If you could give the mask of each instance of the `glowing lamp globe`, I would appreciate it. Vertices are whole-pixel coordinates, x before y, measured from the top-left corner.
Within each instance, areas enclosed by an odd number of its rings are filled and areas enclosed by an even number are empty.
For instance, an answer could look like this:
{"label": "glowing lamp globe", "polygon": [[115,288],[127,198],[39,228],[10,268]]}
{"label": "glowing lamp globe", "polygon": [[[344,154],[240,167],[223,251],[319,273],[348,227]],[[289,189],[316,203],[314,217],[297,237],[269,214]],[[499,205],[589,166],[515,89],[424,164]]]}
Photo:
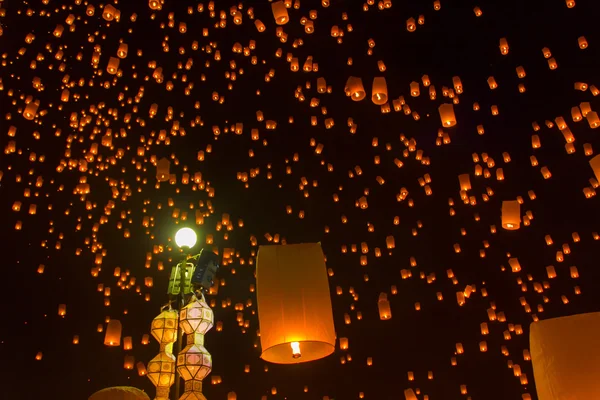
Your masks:
{"label": "glowing lamp globe", "polygon": [[182,228],[176,233],[175,237],[175,241],[177,245],[181,248],[185,247],[189,248],[193,247],[196,243],[197,239],[196,234],[191,228]]}

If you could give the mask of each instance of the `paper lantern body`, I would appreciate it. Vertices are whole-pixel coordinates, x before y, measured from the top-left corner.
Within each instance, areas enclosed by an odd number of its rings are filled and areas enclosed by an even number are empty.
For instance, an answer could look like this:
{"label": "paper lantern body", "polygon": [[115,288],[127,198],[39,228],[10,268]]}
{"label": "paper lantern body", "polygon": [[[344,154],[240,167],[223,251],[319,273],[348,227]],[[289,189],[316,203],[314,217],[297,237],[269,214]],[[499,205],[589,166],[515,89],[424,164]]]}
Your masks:
{"label": "paper lantern body", "polygon": [[382,105],[386,103],[388,99],[387,90],[387,85],[385,77],[375,77],[373,81],[372,90],[372,102],[377,105]]}
{"label": "paper lantern body", "polygon": [[271,6],[274,17],[277,25],[283,25],[287,24],[289,20],[289,16],[287,10],[283,1],[277,1],[273,3],[272,2]]}
{"label": "paper lantern body", "polygon": [[[335,349],[336,337],[334,327],[329,285],[323,253],[318,243],[310,244],[260,246],[257,258],[256,289],[262,351],[261,358],[272,363],[286,364],[313,361],[330,355]],[[299,342],[301,356],[295,358],[291,343]]]}
{"label": "paper lantern body", "polygon": [[113,387],[109,388],[103,389],[95,393],[89,397],[89,400],[150,400],[147,394],[140,390],[136,388],[132,387]]}
{"label": "paper lantern body", "polygon": [[600,312],[595,312],[551,319],[532,323],[530,329],[530,351],[537,390],[539,400],[565,400],[596,399],[600,398],[600,347],[597,342],[600,335]]}
{"label": "paper lantern body", "polygon": [[166,158],[162,157],[157,163],[157,175],[156,177],[159,182],[164,182],[169,180],[170,170],[170,161]]}
{"label": "paper lantern body", "polygon": [[521,219],[520,214],[520,203],[516,200],[511,201],[503,201],[502,206],[502,228],[509,230],[516,230],[520,228]]}
{"label": "paper lantern body", "polygon": [[104,344],[107,346],[120,346],[121,340],[121,336],[122,326],[119,320],[111,319],[108,324],[105,335]]}
{"label": "paper lantern body", "polygon": [[148,377],[154,385],[160,388],[167,388],[167,394],[169,386],[172,386],[175,380],[175,358],[172,353],[172,343],[167,345],[163,344],[161,346],[161,352],[149,362],[147,367]]}
{"label": "paper lantern body", "polygon": [[353,77],[351,75],[348,79],[346,86],[348,93],[353,101],[359,101],[363,100],[366,96],[366,94],[361,78]]}
{"label": "paper lantern body", "polygon": [[460,190],[462,190],[466,191],[471,190],[471,186],[469,174],[462,174],[457,177],[459,178]]}
{"label": "paper lantern body", "polygon": [[438,109],[440,116],[441,122],[444,127],[451,127],[456,125],[456,118],[454,112],[453,105],[448,103],[439,106]]}
{"label": "paper lantern body", "polygon": [[160,343],[170,343],[174,342],[176,337],[178,326],[178,312],[175,310],[166,310],[160,313],[152,322],[151,327],[151,332],[155,339]]}
{"label": "paper lantern body", "polygon": [[592,168],[597,180],[599,180],[600,182],[600,155],[596,155],[596,156],[592,158],[589,162],[591,167]]}

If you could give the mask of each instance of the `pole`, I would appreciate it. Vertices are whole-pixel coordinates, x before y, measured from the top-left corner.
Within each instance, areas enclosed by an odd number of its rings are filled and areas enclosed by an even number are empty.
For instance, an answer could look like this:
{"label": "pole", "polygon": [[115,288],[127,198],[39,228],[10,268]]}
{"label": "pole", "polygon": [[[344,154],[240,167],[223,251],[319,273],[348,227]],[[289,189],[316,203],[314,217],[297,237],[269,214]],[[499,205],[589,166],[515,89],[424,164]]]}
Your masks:
{"label": "pole", "polygon": [[[179,313],[185,305],[184,283],[185,277],[185,273],[187,266],[187,255],[184,255],[184,259],[181,264],[180,269],[180,288],[179,295],[177,301],[179,303],[178,307]],[[175,352],[176,356],[176,361],[178,356],[182,349],[183,332],[180,326],[178,326],[177,333],[177,339]],[[180,384],[181,378],[176,367],[175,372],[175,399],[173,400],[178,400],[180,396]]]}

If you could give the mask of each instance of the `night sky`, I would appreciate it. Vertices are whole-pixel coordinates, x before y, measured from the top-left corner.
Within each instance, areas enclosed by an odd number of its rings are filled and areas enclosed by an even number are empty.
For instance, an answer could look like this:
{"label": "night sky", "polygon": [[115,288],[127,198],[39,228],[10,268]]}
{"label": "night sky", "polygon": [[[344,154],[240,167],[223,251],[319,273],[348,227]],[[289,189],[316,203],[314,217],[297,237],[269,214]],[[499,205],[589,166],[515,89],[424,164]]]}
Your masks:
{"label": "night sky", "polygon": [[[153,398],[156,390],[147,377],[138,375],[138,363],[147,364],[160,350],[154,338],[145,346],[141,339],[168,299],[166,291],[170,268],[182,257],[172,238],[179,227],[193,227],[199,239],[192,252],[205,248],[227,256],[220,266],[218,294],[206,296],[223,328],[209,330],[204,347],[213,355],[213,370],[203,385],[207,399],[225,399],[232,390],[241,399],[403,399],[404,390],[411,388],[423,399],[519,400],[525,394],[537,399],[531,363],[527,358],[530,325],[533,321],[600,310],[600,217],[594,172],[588,163],[600,150],[600,129],[593,129],[593,111],[600,110],[600,67],[599,2],[592,0],[367,0],[288,0],[289,23],[277,26],[269,1],[164,1],[160,10],[152,10],[147,1],[0,0],[0,225],[1,245],[0,399],[84,399],[103,387],[125,385],[143,389]],[[261,361],[254,272],[258,245],[320,242],[326,257],[337,338],[348,338],[349,347],[316,362],[278,366]],[[134,348],[105,347],[103,330],[108,319],[119,319]],[[502,202],[519,199],[521,222],[518,230],[502,229]],[[381,107],[371,100],[373,78],[385,77],[389,102]],[[357,102],[346,92],[348,77],[361,78],[367,97]],[[456,125],[443,127],[438,107],[453,103]],[[393,318],[381,321],[377,302],[381,293],[387,293]],[[156,162],[168,158],[172,182],[158,182]],[[109,22],[102,13],[110,3],[121,15]],[[471,189],[461,193],[460,174],[469,174]],[[236,322],[237,304],[242,303],[246,328]],[[124,368],[125,356],[136,357],[133,369]],[[510,365],[518,364],[526,378],[516,377]],[[510,267],[509,258],[518,258],[520,271]],[[385,248],[389,236],[394,237],[395,249]],[[505,318],[489,320],[488,309]],[[314,23],[314,33],[306,33],[307,20]],[[291,71],[293,58],[298,59],[299,71]],[[261,20],[266,29],[260,33],[255,23]],[[468,295],[460,306],[457,292]]]}

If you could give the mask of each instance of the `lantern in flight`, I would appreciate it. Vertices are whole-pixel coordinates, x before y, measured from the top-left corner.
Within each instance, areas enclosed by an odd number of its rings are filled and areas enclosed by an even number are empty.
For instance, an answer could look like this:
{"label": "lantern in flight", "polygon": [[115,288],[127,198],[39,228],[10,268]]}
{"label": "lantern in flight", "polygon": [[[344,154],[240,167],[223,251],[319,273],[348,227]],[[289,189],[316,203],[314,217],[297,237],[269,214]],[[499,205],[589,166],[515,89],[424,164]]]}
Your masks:
{"label": "lantern in flight", "polygon": [[347,92],[353,101],[359,101],[363,100],[366,96],[366,92],[362,83],[361,78],[351,76],[348,79],[346,84]]}
{"label": "lantern in flight", "polygon": [[532,323],[530,327],[530,351],[537,391],[539,400],[580,399],[591,399],[600,398],[600,348],[597,344],[600,333],[600,312],[596,312],[549,319]]}
{"label": "lantern in flight", "polygon": [[441,105],[440,105],[438,109],[440,116],[443,127],[451,127],[456,125],[456,118],[454,113],[453,104],[446,103]]}
{"label": "lantern in flight", "polygon": [[520,203],[516,200],[511,201],[503,201],[502,206],[502,228],[509,230],[515,230],[519,229],[521,220],[520,213]]}
{"label": "lantern in flight", "polygon": [[163,157],[157,163],[156,170],[157,168],[157,173],[156,177],[158,182],[162,182],[169,181],[170,172],[170,162],[167,158]]}
{"label": "lantern in flight", "polygon": [[261,358],[266,361],[282,364],[288,364],[312,361],[329,356],[335,349],[336,336],[334,328],[329,285],[323,253],[319,243],[260,246],[257,254],[256,285],[258,314],[260,327],[260,337],[262,349]]}
{"label": "lantern in flight", "polygon": [[111,319],[108,323],[107,329],[106,330],[104,344],[107,346],[120,346],[121,340],[121,336],[122,326],[120,320]]}
{"label": "lantern in flight", "polygon": [[289,20],[289,16],[287,10],[283,1],[276,1],[271,4],[272,11],[277,25],[283,25],[287,24]]}
{"label": "lantern in flight", "polygon": [[388,98],[387,91],[387,86],[386,81],[384,77],[375,77],[373,81],[372,90],[372,100],[374,104],[378,105],[382,105],[386,103]]}
{"label": "lantern in flight", "polygon": [[592,168],[597,180],[600,181],[600,154],[594,157],[589,161],[591,168]]}

